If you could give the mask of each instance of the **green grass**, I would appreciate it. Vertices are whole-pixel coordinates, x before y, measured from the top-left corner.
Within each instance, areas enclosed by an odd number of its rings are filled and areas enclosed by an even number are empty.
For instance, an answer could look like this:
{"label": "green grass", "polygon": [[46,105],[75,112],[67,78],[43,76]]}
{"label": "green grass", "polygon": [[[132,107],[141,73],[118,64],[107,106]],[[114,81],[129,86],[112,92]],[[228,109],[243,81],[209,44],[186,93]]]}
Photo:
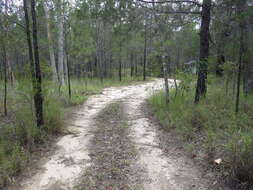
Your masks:
{"label": "green grass", "polygon": [[171,96],[171,101],[169,105],[165,105],[165,99],[163,91],[154,95],[148,100],[156,116],[166,130],[175,130],[184,142],[186,142],[188,149],[196,155],[198,159],[212,161],[215,159],[219,158],[223,159],[221,167],[224,169],[220,171],[225,175],[225,174],[229,173],[229,177],[235,178],[241,182],[241,184],[253,185],[253,100],[252,96],[245,97],[241,95],[240,113],[236,116],[235,111],[235,100],[231,89],[226,95],[224,84],[222,80],[210,77],[208,84],[208,91],[206,99],[202,100],[198,105],[193,104],[195,88],[191,87],[182,97],[182,92],[179,90],[177,97],[174,97],[176,91],[172,89]]}
{"label": "green grass", "polygon": [[[64,125],[63,121],[64,115],[68,113],[68,108],[71,106],[81,104],[87,99],[89,95],[100,93],[103,88],[111,86],[121,86],[130,84],[140,79],[125,78],[122,82],[107,79],[102,82],[97,79],[88,79],[87,81],[83,79],[71,79],[72,91],[72,98],[69,100],[67,87],[63,87],[59,92],[59,87],[51,81],[43,81],[44,113],[45,124],[41,130],[36,127],[34,112],[33,101],[33,95],[31,87],[31,82],[28,80],[22,80],[16,81],[13,87],[8,84],[8,96],[7,103],[8,115],[7,117],[3,116],[3,102],[1,98],[0,103],[0,188],[4,186],[8,182],[11,177],[16,175],[28,164],[31,157],[31,153],[37,150],[37,148],[49,141],[50,137],[60,133]],[[3,97],[3,84],[0,82],[0,98]]]}

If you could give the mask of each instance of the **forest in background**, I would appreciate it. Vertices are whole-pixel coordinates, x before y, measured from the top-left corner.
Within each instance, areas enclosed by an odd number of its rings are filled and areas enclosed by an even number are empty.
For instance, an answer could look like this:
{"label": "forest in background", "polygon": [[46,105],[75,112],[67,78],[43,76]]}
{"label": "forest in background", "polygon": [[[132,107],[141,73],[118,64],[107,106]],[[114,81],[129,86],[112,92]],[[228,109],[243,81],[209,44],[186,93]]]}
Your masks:
{"label": "forest in background", "polygon": [[252,185],[253,181],[252,148],[253,144],[252,115],[253,71],[252,62],[253,10],[251,0],[205,0],[201,1],[189,0],[164,0],[158,1],[152,0],[78,0],[74,1],[58,0],[25,0],[21,1],[11,0],[2,0],[0,4],[0,95],[1,99],[0,106],[0,184],[2,185],[9,181],[11,176],[18,174],[30,158],[32,153],[38,145],[46,142],[50,136],[60,133],[63,124],[62,120],[68,106],[83,103],[89,95],[100,92],[102,88],[114,85],[125,85],[137,80],[146,80],[151,77],[164,77],[166,85],[169,78],[175,78],[182,81],[175,85],[176,89],[170,90],[167,84],[164,93],[153,96],[150,101],[156,115],[166,128],[176,128],[186,142],[194,142],[187,147],[195,154],[196,143],[194,139],[203,136],[201,142],[196,142],[204,146],[204,155],[208,154],[208,159],[213,160],[220,157],[225,160],[224,173],[231,170],[232,178],[241,182]]}

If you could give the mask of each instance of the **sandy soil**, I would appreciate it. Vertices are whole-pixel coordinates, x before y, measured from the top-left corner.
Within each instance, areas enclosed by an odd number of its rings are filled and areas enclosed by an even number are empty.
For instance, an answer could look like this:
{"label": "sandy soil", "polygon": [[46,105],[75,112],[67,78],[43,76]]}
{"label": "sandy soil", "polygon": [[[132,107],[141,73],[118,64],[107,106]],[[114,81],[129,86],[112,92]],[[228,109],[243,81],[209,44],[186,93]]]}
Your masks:
{"label": "sandy soil", "polygon": [[[197,166],[195,166],[192,160],[180,153],[178,158],[167,153],[165,155],[163,150],[159,145],[159,136],[156,131],[157,125],[149,119],[143,111],[142,106],[146,98],[156,91],[163,87],[163,80],[156,80],[147,83],[124,87],[115,87],[105,89],[102,94],[91,96],[85,104],[74,113],[74,119],[69,123],[68,130],[70,134],[66,135],[59,139],[56,150],[52,155],[47,158],[43,165],[39,166],[35,173],[27,174],[28,177],[22,181],[19,188],[13,189],[26,190],[69,190],[74,188],[78,181],[85,171],[90,165],[91,159],[88,145],[91,141],[94,135],[95,118],[99,112],[105,108],[106,106],[114,101],[120,100],[125,105],[130,131],[130,135],[137,149],[138,158],[136,163],[143,169],[145,178],[142,182],[142,186],[144,190],[181,190],[208,189],[210,182],[203,177],[202,173]],[[169,82],[173,85],[173,80]]]}

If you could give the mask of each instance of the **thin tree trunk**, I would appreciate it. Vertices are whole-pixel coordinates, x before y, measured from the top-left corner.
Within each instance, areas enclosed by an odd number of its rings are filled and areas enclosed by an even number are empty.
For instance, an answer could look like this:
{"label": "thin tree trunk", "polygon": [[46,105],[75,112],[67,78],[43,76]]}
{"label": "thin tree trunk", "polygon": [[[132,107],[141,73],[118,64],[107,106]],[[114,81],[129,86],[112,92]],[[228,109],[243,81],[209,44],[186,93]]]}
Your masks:
{"label": "thin tree trunk", "polygon": [[53,74],[53,79],[54,81],[58,81],[58,76],[56,66],[54,50],[52,37],[50,21],[50,17],[49,12],[46,1],[44,3],[44,9],[45,15],[47,22],[46,20],[47,24],[46,22],[47,29],[48,45],[49,49],[50,61]]}
{"label": "thin tree trunk", "polygon": [[[7,87],[8,78],[7,65],[7,56],[5,40],[7,40],[8,40],[8,29],[7,18],[6,18],[8,14],[8,2],[9,1],[5,0],[5,17],[3,17],[3,23],[5,24],[4,29],[5,29],[4,33],[4,37],[2,45],[3,60],[4,74],[4,115],[7,116],[7,92],[8,94]],[[8,45],[8,41],[7,41],[7,45]]]}
{"label": "thin tree trunk", "polygon": [[135,77],[139,76],[138,75],[138,55],[135,55]]}
{"label": "thin tree trunk", "polygon": [[58,5],[59,12],[58,23],[58,56],[58,70],[60,86],[65,85],[64,72],[64,21],[63,8],[63,4],[62,0],[59,0]]}
{"label": "thin tree trunk", "polygon": [[178,92],[178,88],[177,81],[174,77],[174,83],[176,91],[175,93],[175,97],[176,99]]}
{"label": "thin tree trunk", "polygon": [[131,52],[130,57],[130,65],[131,69],[130,73],[131,79],[133,77],[134,71],[134,62],[133,64],[134,60],[134,57],[133,52]]}
{"label": "thin tree trunk", "polygon": [[225,63],[225,57],[223,53],[222,52],[221,47],[218,47],[217,54],[218,54],[217,59],[216,72],[216,76],[221,77],[223,76],[223,71],[222,67]]}
{"label": "thin tree trunk", "polygon": [[242,42],[243,38],[243,36],[241,33],[240,42],[240,49],[239,58],[238,69],[237,84],[236,102],[236,107],[235,112],[238,113],[239,111],[239,106],[240,96],[240,92],[241,76],[241,70],[242,64],[243,50],[243,46]]}
{"label": "thin tree trunk", "polygon": [[145,32],[144,36],[145,34],[144,39],[145,37],[144,42],[144,50],[143,65],[143,79],[145,82],[146,78],[146,71],[147,57],[147,21],[145,24]]}
{"label": "thin tree trunk", "polygon": [[7,65],[6,50],[4,42],[3,44],[3,49],[2,47],[3,53],[3,59],[4,75],[4,115],[7,116],[7,81],[8,83],[7,74]]}
{"label": "thin tree trunk", "polygon": [[167,67],[168,69],[167,59],[164,58],[163,61],[163,71],[164,75],[165,87],[165,98],[166,104],[169,104],[169,92],[168,77],[168,72]]}
{"label": "thin tree trunk", "polygon": [[[68,66],[67,66],[67,54],[66,54],[66,50],[64,51],[64,78],[65,78],[65,81],[68,81]],[[66,49],[66,48],[65,48]]]}
{"label": "thin tree trunk", "polygon": [[201,27],[200,36],[200,53],[199,62],[200,60],[199,66],[198,77],[196,89],[195,99],[195,103],[197,103],[199,102],[201,97],[205,97],[207,90],[206,82],[207,76],[207,65],[209,54],[209,29],[211,17],[211,0],[203,0],[202,13]]}
{"label": "thin tree trunk", "polygon": [[67,76],[68,82],[68,87],[69,99],[71,99],[72,92],[71,91],[71,84],[70,73],[70,69],[69,64],[68,53],[66,56],[67,72],[68,78]]}
{"label": "thin tree trunk", "polygon": [[240,42],[239,57],[238,68],[237,85],[236,101],[235,112],[237,113],[239,112],[240,94],[241,83],[242,65],[245,48],[244,47],[244,43],[245,25],[245,19],[243,14],[244,14],[245,9],[245,5],[246,1],[242,0],[238,0],[237,5],[237,14],[241,16],[239,19],[240,19],[239,23],[240,33],[240,39],[239,44]]}
{"label": "thin tree trunk", "polygon": [[119,58],[119,72],[118,70],[119,74],[118,72],[119,76],[119,80],[122,81],[122,43],[120,40],[120,44],[119,47],[120,45],[119,49],[120,47]]}
{"label": "thin tree trunk", "polygon": [[10,58],[7,52],[6,53],[6,60],[7,70],[10,82],[11,82],[11,86],[13,87],[15,79],[11,64],[10,59]]}
{"label": "thin tree trunk", "polygon": [[42,79],[40,66],[39,53],[37,35],[37,24],[36,15],[35,4],[35,0],[31,0],[31,11],[33,30],[33,39],[34,57],[35,68],[36,86],[36,91],[34,96],[35,98],[35,108],[36,112],[37,122],[38,127],[40,127],[44,124],[43,111],[43,106],[42,87]]}

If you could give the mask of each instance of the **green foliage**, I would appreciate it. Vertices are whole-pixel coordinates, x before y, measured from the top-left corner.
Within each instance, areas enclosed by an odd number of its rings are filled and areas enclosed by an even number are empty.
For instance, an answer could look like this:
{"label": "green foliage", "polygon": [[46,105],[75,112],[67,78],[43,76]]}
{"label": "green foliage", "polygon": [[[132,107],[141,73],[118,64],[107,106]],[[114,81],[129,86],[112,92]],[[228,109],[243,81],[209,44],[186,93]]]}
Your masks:
{"label": "green foliage", "polygon": [[[204,159],[213,160],[222,157],[224,168],[230,171],[231,175],[242,182],[252,184],[253,182],[253,163],[252,165],[253,155],[252,151],[253,143],[253,120],[252,116],[253,110],[253,96],[243,97],[240,109],[242,111],[237,115],[234,114],[234,103],[233,94],[227,94],[220,79],[209,77],[208,85],[209,83],[207,98],[203,100],[197,105],[193,104],[194,96],[194,89],[191,88],[184,96],[179,95],[171,101],[167,107],[163,102],[165,101],[163,92],[156,94],[149,99],[149,103],[150,103],[156,116],[164,127],[166,129],[175,129],[185,142],[198,142],[194,150],[200,159]],[[171,94],[175,93],[174,89]],[[205,153],[203,157],[203,152]]]}

